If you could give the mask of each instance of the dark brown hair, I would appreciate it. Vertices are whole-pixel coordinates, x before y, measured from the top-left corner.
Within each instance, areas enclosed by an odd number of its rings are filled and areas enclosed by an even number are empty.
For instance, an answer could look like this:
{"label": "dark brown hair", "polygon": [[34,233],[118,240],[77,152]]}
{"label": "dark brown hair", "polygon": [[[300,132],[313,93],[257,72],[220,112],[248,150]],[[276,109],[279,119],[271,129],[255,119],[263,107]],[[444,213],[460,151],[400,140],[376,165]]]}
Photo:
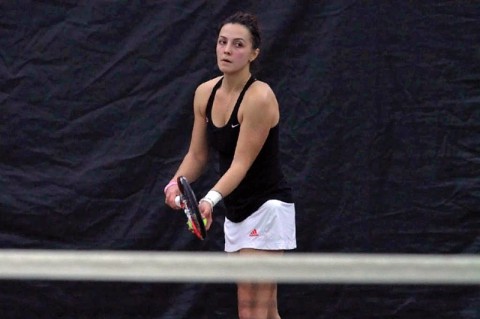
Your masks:
{"label": "dark brown hair", "polygon": [[252,43],[253,49],[259,48],[261,44],[261,38],[257,20],[256,16],[252,14],[244,12],[237,12],[227,18],[220,24],[218,28],[218,33],[224,25],[231,23],[232,24],[239,24],[245,26],[249,31],[252,37]]}

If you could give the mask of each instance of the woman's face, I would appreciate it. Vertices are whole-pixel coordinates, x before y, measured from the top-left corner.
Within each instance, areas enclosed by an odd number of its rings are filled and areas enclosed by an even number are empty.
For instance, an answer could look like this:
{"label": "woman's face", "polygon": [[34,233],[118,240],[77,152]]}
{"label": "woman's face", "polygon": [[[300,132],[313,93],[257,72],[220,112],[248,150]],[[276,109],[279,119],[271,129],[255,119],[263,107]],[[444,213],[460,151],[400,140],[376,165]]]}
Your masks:
{"label": "woman's face", "polygon": [[257,57],[259,50],[252,47],[252,39],[249,30],[244,26],[240,24],[233,24],[229,23],[224,25],[219,32],[216,49],[218,68],[224,73],[234,73],[239,71],[246,67]]}

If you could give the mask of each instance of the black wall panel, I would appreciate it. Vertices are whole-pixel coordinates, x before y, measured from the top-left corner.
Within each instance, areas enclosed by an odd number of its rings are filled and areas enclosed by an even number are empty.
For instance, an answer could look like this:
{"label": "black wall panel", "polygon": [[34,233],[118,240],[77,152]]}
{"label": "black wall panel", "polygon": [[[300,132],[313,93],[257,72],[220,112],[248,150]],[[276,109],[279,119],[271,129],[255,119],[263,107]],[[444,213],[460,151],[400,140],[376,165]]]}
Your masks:
{"label": "black wall panel", "polygon": [[[219,251],[223,250],[222,207],[218,209],[208,241],[198,242],[185,230],[183,218],[164,207],[163,189],[185,153],[190,138],[193,92],[198,84],[218,74],[215,63],[216,26],[224,18],[238,9],[257,13],[264,34],[256,76],[269,83],[276,93],[282,111],[281,142],[284,168],[293,187],[297,203],[298,252],[421,253],[463,254],[480,252],[480,161],[480,5],[474,1],[172,1],[1,1],[0,6],[0,248],[85,249],[176,251]],[[5,318],[236,318],[235,285],[212,285],[19,281],[0,282],[0,314]],[[480,318],[480,295],[477,287],[431,286],[283,285],[279,293],[280,308],[284,318]],[[212,162],[209,172],[193,185],[200,195],[213,184],[216,169]]]}

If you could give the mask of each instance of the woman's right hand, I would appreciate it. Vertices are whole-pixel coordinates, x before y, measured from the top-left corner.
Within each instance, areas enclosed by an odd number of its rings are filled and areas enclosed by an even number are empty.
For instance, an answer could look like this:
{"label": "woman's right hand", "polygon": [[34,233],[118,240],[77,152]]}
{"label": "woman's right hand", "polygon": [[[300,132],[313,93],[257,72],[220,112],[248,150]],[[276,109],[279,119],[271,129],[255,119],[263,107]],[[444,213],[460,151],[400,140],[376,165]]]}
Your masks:
{"label": "woman's right hand", "polygon": [[165,195],[165,204],[171,208],[177,210],[182,209],[176,204],[175,199],[176,197],[181,195],[178,185],[172,185],[166,190]]}

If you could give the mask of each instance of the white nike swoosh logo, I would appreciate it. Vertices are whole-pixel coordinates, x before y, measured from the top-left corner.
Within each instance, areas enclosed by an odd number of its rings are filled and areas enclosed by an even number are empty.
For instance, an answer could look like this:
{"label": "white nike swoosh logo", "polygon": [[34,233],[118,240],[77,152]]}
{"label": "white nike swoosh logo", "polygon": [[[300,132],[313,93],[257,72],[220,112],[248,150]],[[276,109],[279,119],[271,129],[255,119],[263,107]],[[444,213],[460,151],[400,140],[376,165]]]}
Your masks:
{"label": "white nike swoosh logo", "polygon": [[241,124],[232,124],[231,127],[234,128],[240,125]]}

